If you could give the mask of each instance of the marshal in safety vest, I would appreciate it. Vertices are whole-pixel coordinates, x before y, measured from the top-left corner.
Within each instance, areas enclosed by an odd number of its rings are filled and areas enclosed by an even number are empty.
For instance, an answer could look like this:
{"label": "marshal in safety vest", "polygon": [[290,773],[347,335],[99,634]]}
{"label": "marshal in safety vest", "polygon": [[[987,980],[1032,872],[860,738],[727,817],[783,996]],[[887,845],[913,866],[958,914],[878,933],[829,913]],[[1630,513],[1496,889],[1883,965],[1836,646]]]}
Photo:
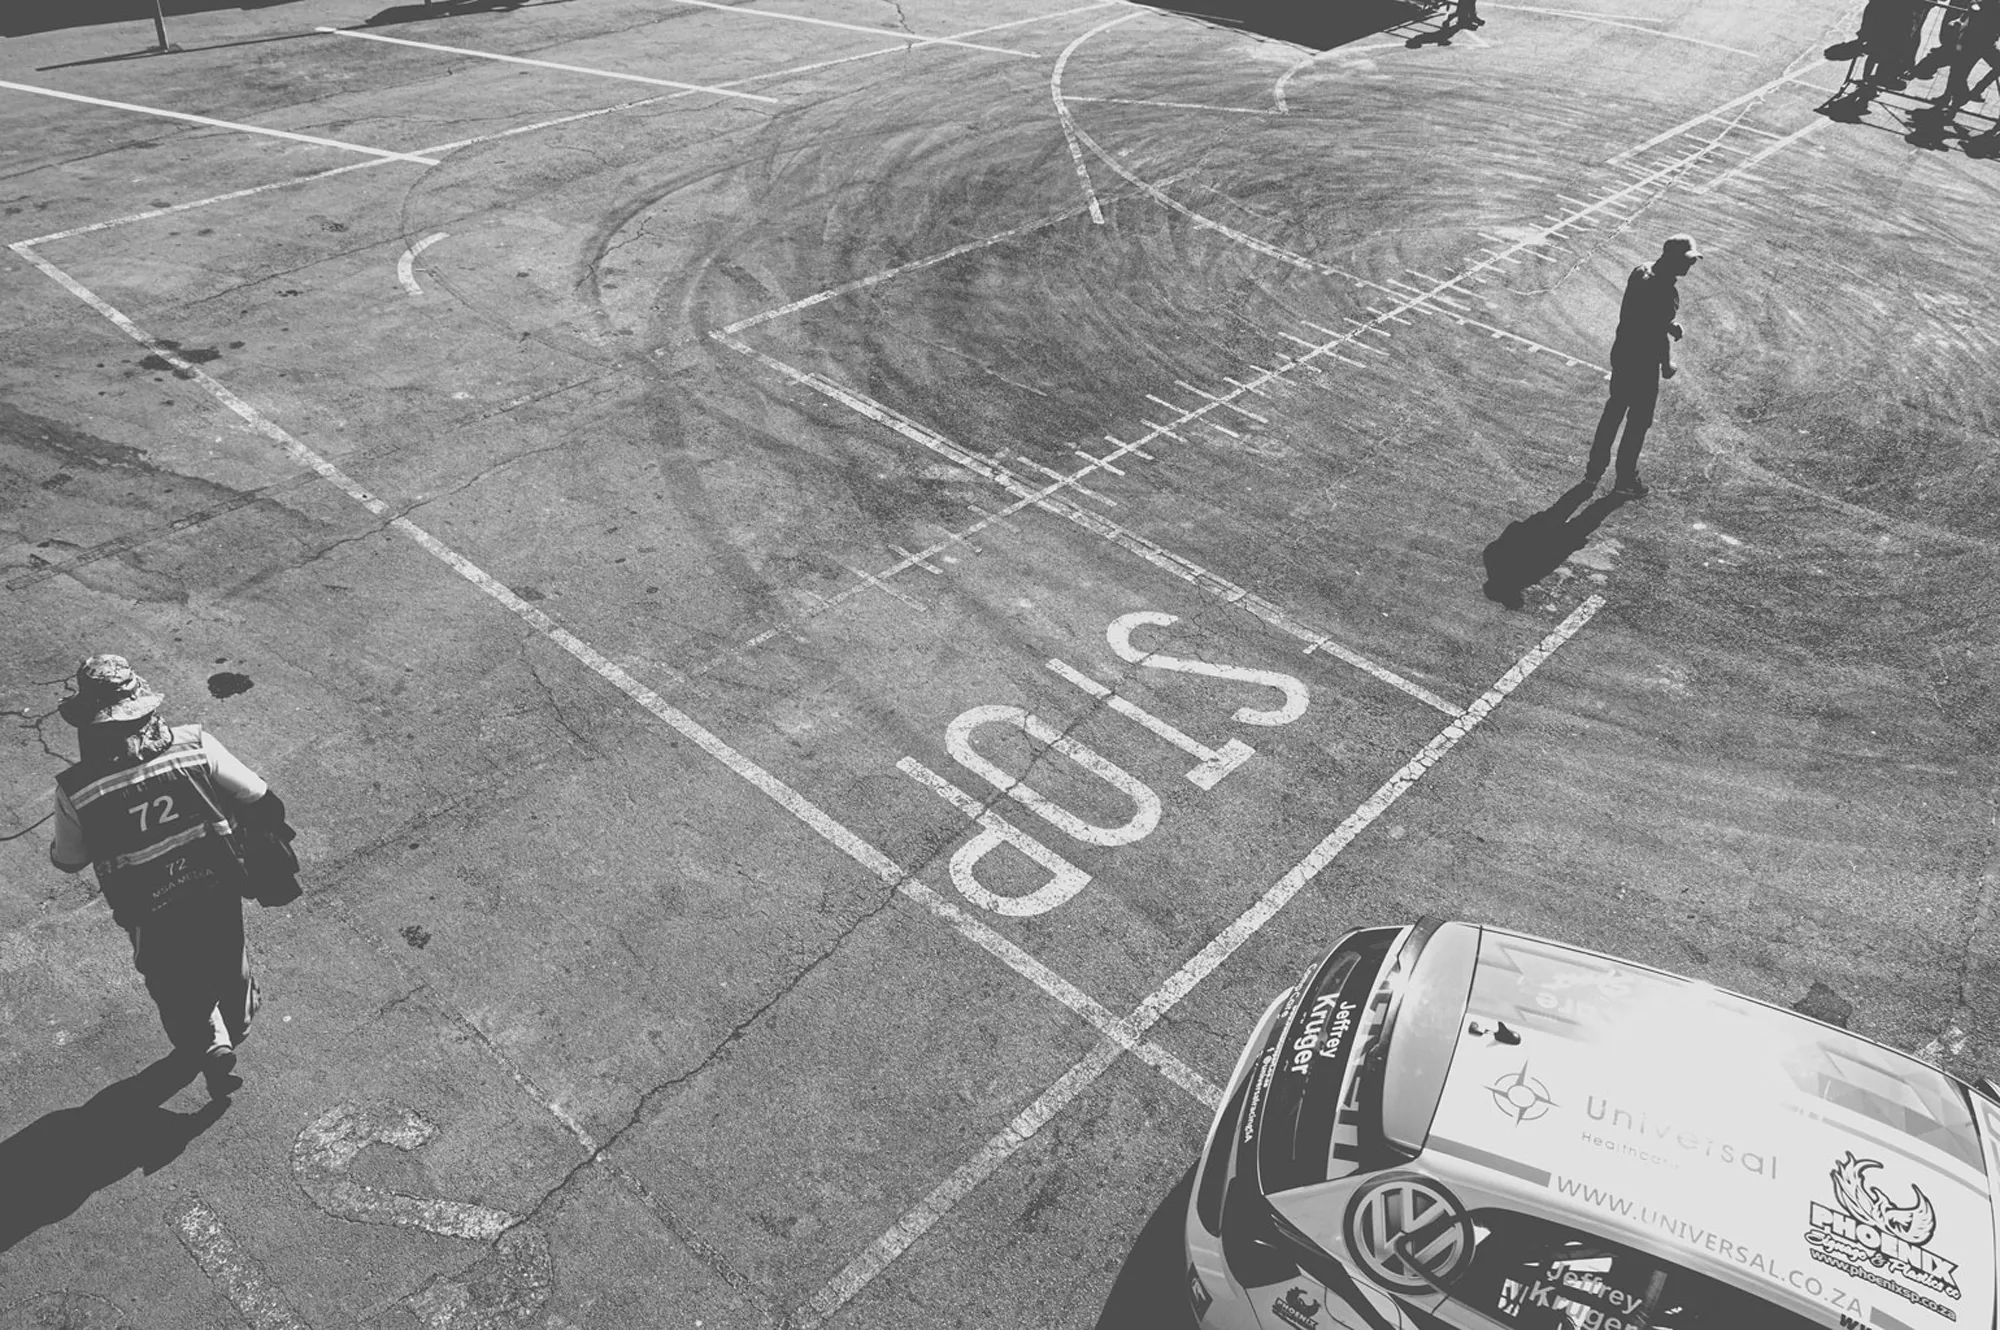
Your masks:
{"label": "marshal in safety vest", "polygon": [[246,881],[237,839],[237,827],[227,810],[234,802],[216,782],[199,725],[173,726],[170,746],[141,764],[107,771],[99,764],[72,766],[56,778],[75,810],[103,895],[117,922],[128,927],[171,903],[217,892],[239,893]]}

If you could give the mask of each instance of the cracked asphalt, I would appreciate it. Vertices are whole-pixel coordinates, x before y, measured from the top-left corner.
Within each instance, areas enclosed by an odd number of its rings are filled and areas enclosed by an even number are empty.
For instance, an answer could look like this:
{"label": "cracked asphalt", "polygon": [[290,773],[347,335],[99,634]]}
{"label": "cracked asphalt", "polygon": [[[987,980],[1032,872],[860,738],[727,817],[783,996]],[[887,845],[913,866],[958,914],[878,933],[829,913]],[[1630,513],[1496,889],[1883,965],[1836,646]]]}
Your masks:
{"label": "cracked asphalt", "polygon": [[[328,0],[172,15],[173,55],[145,56],[152,24],[91,19],[0,41],[0,81],[94,100],[0,89],[0,518],[0,737],[0,1327],[937,1327],[1171,1326],[1181,1181],[1250,1021],[1344,929],[1434,914],[1491,921],[1634,958],[1836,1021],[1969,1075],[2000,1074],[1993,910],[2000,804],[1992,207],[2000,163],[1886,98],[1849,124],[1817,112],[1842,72],[1816,55],[1852,25],[1802,1],[1488,6],[1481,31],[1416,49],[1339,11],[1238,7],[1263,34],[1166,8],[1011,0],[761,0],[736,10],[638,0],[404,5]],[[301,832],[304,898],[248,917],[266,1004],[224,1105],[169,1067],[151,1006],[92,884],[48,867],[48,789],[75,750],[52,708],[79,656],[113,649],[281,791]],[[1644,459],[1652,496],[1592,513],[1577,540],[1541,525],[1581,473],[1624,276],[1679,230],[1706,254],[1682,284],[1685,339]],[[1093,1063],[1109,1020],[1137,1010],[1360,809],[1365,823],[1283,909],[1142,1033],[1194,1093],[1132,1055]],[[1405,792],[1384,784],[1585,606],[1595,611]],[[1536,575],[1513,608],[1484,592],[1495,550]],[[1035,1108],[1078,1067],[1096,1068],[1044,1125]]]}

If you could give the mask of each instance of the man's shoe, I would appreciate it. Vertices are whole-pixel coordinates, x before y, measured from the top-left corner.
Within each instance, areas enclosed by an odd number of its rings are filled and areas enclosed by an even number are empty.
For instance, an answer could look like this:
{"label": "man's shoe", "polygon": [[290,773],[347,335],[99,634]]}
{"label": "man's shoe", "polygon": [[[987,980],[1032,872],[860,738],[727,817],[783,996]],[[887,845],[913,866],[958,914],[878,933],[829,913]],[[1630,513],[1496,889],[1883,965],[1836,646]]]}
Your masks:
{"label": "man's shoe", "polygon": [[1613,494],[1635,498],[1644,497],[1649,491],[1649,487],[1635,475],[1619,479],[1612,490]]}
{"label": "man's shoe", "polygon": [[210,1047],[202,1057],[202,1071],[210,1098],[214,1100],[225,1100],[244,1083],[233,1073],[238,1059],[234,1048],[224,1042]]}

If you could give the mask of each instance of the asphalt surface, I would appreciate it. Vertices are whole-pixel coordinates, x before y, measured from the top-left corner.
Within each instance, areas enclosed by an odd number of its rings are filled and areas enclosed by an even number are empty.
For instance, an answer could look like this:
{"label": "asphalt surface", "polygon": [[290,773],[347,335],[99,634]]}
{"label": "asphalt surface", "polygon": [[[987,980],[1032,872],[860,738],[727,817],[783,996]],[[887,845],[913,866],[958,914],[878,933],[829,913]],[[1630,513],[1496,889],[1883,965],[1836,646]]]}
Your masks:
{"label": "asphalt surface", "polygon": [[[149,21],[79,21],[0,41],[0,580],[0,735],[0,1326],[1045,1327],[1158,1323],[1185,1172],[1250,1022],[1344,929],[1438,914],[1492,922],[1623,955],[1824,1016],[1970,1076],[2000,1072],[1991,909],[2000,825],[1992,304],[2000,167],[1977,140],[1992,104],[1939,133],[1905,96],[1823,115],[1855,17],[1800,3],[1483,5],[1487,26],[1444,43],[1416,8],[1352,9],[1318,30],[1279,6],[1231,22],[1133,5],[775,0],[751,8],[609,0],[397,8],[336,0],[175,14],[161,56]],[[47,792],[75,745],[54,709],[80,656],[115,650],[281,790],[302,833],[305,898],[248,918],[267,1001],[226,1104],[175,1072],[126,946],[90,884],[48,867]],[[1681,374],[1664,388],[1640,503],[1577,492],[1626,273],[1684,230],[1705,256],[1683,283]]]}

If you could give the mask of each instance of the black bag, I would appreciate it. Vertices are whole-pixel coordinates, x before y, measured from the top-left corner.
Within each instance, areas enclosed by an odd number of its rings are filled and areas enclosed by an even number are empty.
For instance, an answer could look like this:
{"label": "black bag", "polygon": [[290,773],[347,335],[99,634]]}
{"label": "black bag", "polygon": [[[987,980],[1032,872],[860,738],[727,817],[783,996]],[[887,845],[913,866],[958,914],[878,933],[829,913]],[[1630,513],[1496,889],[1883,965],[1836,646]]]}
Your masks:
{"label": "black bag", "polygon": [[245,807],[239,817],[238,846],[246,876],[243,888],[244,899],[253,899],[267,907],[287,904],[303,895],[297,877],[300,862],[292,845],[297,836],[286,820],[286,808],[275,791],[268,789],[263,797]]}

